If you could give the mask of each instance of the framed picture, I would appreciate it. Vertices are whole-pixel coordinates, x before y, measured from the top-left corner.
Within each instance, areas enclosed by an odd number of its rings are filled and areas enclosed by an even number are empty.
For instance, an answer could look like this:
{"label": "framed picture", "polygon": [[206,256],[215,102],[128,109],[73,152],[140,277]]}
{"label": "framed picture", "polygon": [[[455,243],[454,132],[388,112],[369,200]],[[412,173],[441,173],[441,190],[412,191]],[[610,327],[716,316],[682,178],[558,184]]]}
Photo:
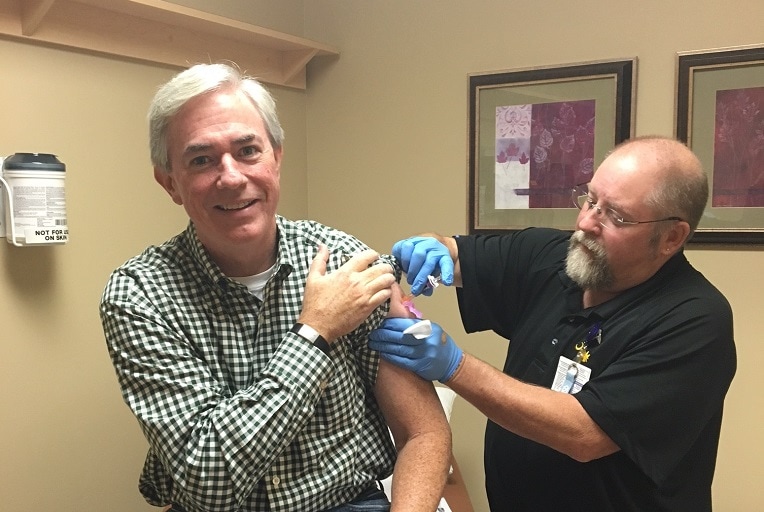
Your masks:
{"label": "framed picture", "polygon": [[469,75],[469,170],[468,229],[470,233],[512,231],[531,226],[541,226],[572,230],[578,212],[570,196],[574,185],[589,182],[597,166],[616,144],[632,136],[635,108],[636,58],[621,60],[589,62],[553,67],[540,67]]}
{"label": "framed picture", "polygon": [[749,46],[694,52],[677,53],[676,107],[675,130],[677,138],[684,141],[699,157],[709,176],[709,201],[699,226],[691,241],[698,243],[764,243],[764,46],[753,47]]}

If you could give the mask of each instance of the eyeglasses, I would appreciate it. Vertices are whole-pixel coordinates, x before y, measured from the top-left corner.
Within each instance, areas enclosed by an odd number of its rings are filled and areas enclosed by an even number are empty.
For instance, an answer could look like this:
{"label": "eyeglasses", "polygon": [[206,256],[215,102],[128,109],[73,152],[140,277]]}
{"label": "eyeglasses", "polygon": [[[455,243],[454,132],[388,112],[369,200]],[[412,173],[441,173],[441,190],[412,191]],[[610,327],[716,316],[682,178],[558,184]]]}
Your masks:
{"label": "eyeglasses", "polygon": [[602,208],[589,196],[588,184],[583,184],[573,187],[571,196],[573,203],[578,209],[584,211],[595,210],[599,223],[606,228],[621,228],[634,225],[670,221],[683,221],[682,218],[674,216],[660,219],[643,221],[633,221],[625,220],[620,213],[610,208]]}

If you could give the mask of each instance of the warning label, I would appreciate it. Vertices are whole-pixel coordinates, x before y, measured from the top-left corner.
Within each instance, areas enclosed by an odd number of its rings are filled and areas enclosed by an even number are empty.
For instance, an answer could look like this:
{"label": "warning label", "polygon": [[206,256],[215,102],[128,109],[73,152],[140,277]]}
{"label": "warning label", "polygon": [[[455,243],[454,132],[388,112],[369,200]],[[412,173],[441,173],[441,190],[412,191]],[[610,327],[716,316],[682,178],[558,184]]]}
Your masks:
{"label": "warning label", "polygon": [[68,240],[68,229],[67,225],[62,227],[52,228],[25,228],[25,240],[27,244],[39,244],[62,243],[66,243]]}

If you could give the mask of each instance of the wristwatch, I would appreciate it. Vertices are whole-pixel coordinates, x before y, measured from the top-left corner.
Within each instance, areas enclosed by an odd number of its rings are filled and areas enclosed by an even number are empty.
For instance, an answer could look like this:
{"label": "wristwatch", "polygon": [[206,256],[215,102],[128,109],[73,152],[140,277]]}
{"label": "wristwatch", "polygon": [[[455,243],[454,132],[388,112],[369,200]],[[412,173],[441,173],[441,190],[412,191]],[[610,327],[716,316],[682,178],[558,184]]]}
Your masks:
{"label": "wristwatch", "polygon": [[294,324],[290,330],[290,332],[294,333],[313,344],[317,348],[318,348],[323,352],[328,355],[330,350],[330,345],[316,330],[309,326],[298,322]]}

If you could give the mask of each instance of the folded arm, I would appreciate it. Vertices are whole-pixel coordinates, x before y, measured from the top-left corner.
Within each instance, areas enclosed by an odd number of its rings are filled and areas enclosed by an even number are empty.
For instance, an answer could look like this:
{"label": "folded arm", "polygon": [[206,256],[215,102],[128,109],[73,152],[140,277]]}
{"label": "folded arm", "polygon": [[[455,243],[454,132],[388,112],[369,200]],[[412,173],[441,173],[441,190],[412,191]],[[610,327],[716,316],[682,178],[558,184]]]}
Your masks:
{"label": "folded arm", "polygon": [[[314,406],[322,396],[321,382],[331,379],[332,369],[331,360],[292,333],[287,336],[251,385],[234,391],[219,378],[220,369],[209,365],[207,354],[170,323],[166,316],[140,305],[139,291],[133,288],[126,298],[106,300],[102,305],[102,316],[110,353],[119,379],[124,399],[137,418],[148,441],[176,486],[181,486],[184,494],[205,510],[231,510],[253,491],[253,487],[294,438],[298,436],[313,415]],[[215,336],[211,333],[196,332],[197,337]]]}

